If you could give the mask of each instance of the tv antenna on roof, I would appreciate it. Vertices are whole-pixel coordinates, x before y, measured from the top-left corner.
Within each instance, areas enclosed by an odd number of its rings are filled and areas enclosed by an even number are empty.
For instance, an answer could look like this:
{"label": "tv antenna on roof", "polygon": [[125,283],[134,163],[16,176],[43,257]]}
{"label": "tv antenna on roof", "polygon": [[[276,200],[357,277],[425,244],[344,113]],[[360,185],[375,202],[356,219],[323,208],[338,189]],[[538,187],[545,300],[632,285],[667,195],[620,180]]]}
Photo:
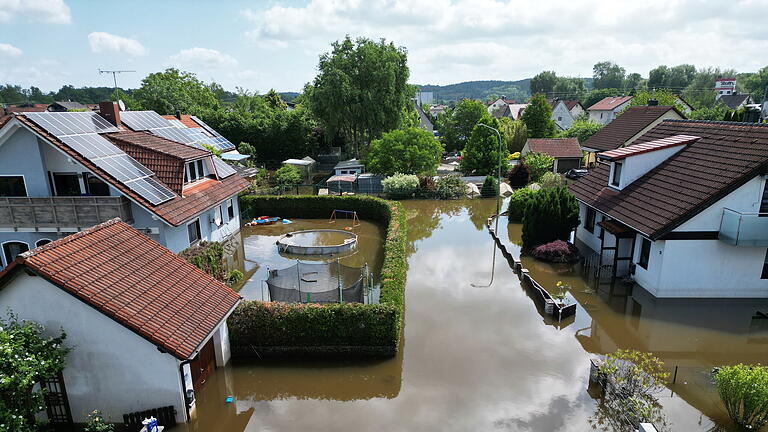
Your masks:
{"label": "tv antenna on roof", "polygon": [[116,78],[117,74],[124,73],[128,73],[137,72],[134,70],[105,70],[99,69],[100,74],[113,74],[114,89],[117,99],[119,105],[121,110],[125,110],[124,105],[119,97],[119,90],[117,84]]}

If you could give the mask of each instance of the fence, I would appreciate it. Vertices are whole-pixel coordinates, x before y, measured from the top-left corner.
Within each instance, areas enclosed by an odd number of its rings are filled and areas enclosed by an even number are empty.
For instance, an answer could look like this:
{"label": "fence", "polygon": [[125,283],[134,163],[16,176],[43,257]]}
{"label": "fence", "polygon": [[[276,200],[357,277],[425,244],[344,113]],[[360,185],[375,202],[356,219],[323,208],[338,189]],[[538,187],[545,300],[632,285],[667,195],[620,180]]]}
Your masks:
{"label": "fence", "polygon": [[366,266],[358,268],[342,265],[337,258],[336,262],[328,263],[305,263],[298,261],[293,266],[283,269],[275,269],[269,270],[269,276],[265,283],[269,290],[270,300],[285,303],[336,303],[343,302],[364,303],[364,297],[370,287],[370,276]]}
{"label": "fence", "polygon": [[154,417],[158,420],[158,424],[164,426],[174,426],[177,424],[176,419],[176,412],[174,406],[166,406],[142,411],[125,414],[123,416],[123,421],[126,426],[142,428],[142,420],[150,417]]}

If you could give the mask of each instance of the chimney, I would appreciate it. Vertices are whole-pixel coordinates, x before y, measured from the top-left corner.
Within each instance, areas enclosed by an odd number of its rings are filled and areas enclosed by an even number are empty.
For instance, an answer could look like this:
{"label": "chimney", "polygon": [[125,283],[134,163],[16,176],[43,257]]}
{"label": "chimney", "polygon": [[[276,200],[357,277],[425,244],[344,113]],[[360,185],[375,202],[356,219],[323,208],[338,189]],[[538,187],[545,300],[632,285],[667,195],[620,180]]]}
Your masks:
{"label": "chimney", "polygon": [[182,115],[180,111],[181,110],[176,110],[175,113],[175,117],[179,120],[181,120],[182,119]]}
{"label": "chimney", "polygon": [[648,102],[648,106],[658,106],[658,100],[654,99],[649,99]]}
{"label": "chimney", "polygon": [[114,102],[104,101],[106,102],[100,102],[99,105],[100,115],[115,126],[120,126],[120,117],[118,103]]}

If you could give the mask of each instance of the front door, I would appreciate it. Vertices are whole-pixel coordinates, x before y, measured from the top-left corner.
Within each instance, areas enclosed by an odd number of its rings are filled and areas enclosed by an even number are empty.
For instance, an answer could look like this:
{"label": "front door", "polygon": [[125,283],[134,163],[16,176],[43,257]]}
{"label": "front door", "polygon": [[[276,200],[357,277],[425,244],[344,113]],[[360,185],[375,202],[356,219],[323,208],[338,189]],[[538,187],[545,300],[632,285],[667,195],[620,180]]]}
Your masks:
{"label": "front door", "polygon": [[190,364],[193,383],[193,387],[196,392],[200,390],[206,381],[208,377],[216,367],[214,346],[212,337],[203,347],[194,360]]}

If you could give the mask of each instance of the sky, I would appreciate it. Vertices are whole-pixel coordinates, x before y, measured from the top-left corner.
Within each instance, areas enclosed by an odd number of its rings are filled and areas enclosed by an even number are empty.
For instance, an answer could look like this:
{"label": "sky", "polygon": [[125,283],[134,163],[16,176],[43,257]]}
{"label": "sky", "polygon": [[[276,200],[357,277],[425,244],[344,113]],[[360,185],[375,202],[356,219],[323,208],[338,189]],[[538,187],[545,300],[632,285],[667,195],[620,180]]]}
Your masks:
{"label": "sky", "polygon": [[112,75],[99,74],[99,69],[136,71],[118,75],[119,86],[134,89],[147,74],[175,67],[193,72],[206,83],[214,80],[230,90],[239,87],[263,94],[271,88],[281,91],[298,91],[316,75],[319,56],[330,49],[330,44],[346,35],[388,40],[407,48],[412,84],[444,84],[475,80],[516,80],[530,77],[543,70],[555,70],[559,76],[590,77],[594,63],[608,59],[647,78],[649,70],[658,65],[694,64],[698,67],[721,67],[749,73],[768,65],[768,26],[765,22],[768,0],[735,0],[728,2],[701,0],[567,0],[306,0],[302,1],[172,0],[155,1],[25,0],[0,0],[0,82],[56,90],[66,84],[81,86],[112,86]]}

